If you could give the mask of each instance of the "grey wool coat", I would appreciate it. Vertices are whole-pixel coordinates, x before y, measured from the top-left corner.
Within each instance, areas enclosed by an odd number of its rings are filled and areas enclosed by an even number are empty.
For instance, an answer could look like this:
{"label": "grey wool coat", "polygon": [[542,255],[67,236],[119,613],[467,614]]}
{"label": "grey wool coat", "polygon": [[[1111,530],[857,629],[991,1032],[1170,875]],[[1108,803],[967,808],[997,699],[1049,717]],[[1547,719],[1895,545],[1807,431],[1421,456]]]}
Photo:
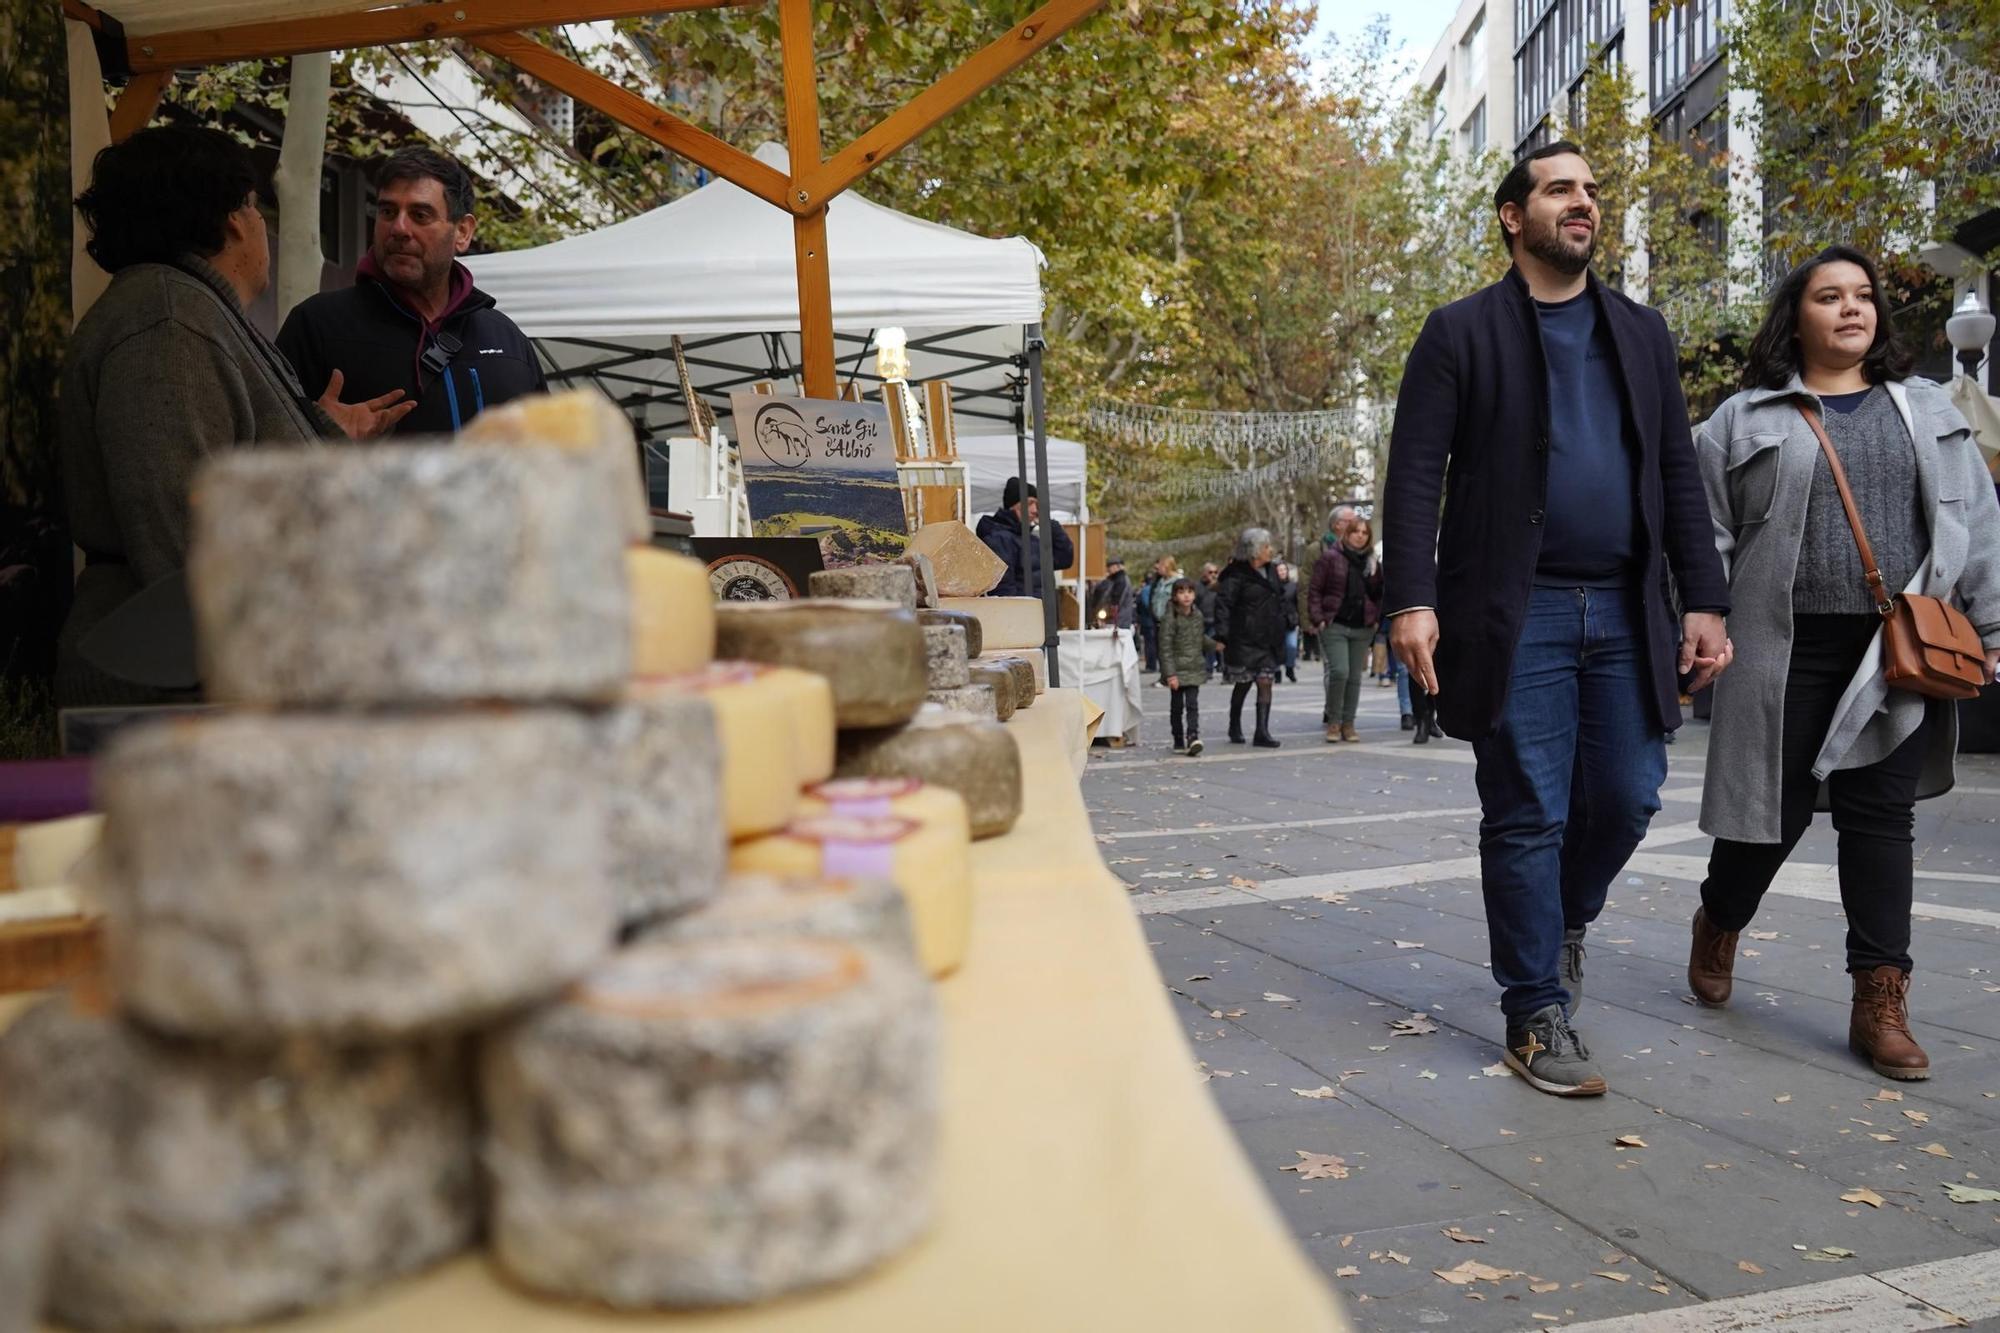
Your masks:
{"label": "grey wool coat", "polygon": [[[1733,609],[1728,621],[1736,661],[1716,682],[1700,827],[1711,836],[1752,843],[1780,842],[1780,766],[1783,708],[1793,640],[1792,594],[1819,445],[1795,404],[1801,400],[1818,409],[1818,400],[1796,377],[1785,389],[1748,389],[1727,400],[1695,434],[1696,451],[1714,522],[1716,543],[1730,580]],[[1942,387],[1920,377],[1886,385],[1914,445],[1915,472],[1931,550],[1905,591],[1957,600],[1989,648],[2000,647],[2000,500],[1968,426]],[[1908,739],[1931,713],[1919,798],[1941,795],[1952,787],[1957,736],[1956,707],[1886,686],[1879,633],[1843,694],[1814,764],[1815,777],[1880,762]]]}

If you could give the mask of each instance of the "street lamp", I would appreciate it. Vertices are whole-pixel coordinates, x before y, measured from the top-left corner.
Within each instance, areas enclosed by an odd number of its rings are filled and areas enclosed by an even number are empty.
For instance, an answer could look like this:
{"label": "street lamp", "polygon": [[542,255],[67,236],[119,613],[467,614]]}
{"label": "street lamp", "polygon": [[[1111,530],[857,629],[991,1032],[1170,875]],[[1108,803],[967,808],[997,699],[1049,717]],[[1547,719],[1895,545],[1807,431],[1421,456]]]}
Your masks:
{"label": "street lamp", "polygon": [[1976,292],[1968,291],[1963,301],[1945,323],[1946,336],[1956,350],[1958,359],[1968,377],[1975,375],[1995,335],[1996,317],[1982,306]]}

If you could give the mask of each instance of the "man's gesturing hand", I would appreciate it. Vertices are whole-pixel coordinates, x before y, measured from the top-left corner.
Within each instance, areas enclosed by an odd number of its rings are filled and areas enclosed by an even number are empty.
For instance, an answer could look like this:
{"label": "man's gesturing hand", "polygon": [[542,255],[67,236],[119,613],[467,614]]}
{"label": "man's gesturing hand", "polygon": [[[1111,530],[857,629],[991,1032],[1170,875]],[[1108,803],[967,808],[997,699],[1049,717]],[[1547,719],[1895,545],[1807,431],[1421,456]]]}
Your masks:
{"label": "man's gesturing hand", "polygon": [[1433,696],[1439,694],[1433,659],[1440,637],[1436,613],[1430,610],[1411,610],[1395,616],[1391,622],[1389,639],[1392,650],[1422,688]]}
{"label": "man's gesturing hand", "polygon": [[344,404],[340,398],[344,380],[343,372],[336,368],[331,374],[329,382],[318,402],[350,438],[367,439],[386,433],[419,405],[415,400],[404,401],[406,391],[397,389],[357,404]]}
{"label": "man's gesturing hand", "polygon": [[1683,616],[1683,637],[1679,658],[1679,673],[1687,679],[1685,687],[1690,695],[1709,685],[1733,660],[1733,646],[1727,638],[1724,617],[1710,612],[1690,612]]}

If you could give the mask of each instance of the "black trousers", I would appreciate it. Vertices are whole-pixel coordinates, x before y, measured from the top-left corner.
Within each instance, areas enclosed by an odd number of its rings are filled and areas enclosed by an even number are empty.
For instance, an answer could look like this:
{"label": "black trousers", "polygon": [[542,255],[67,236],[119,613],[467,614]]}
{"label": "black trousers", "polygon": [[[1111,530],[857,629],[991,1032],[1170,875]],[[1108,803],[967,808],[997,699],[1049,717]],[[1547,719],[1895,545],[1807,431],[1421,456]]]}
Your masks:
{"label": "black trousers", "polygon": [[[1784,702],[1781,768],[1781,842],[1772,845],[1716,840],[1701,893],[1706,916],[1717,929],[1736,932],[1750,923],[1766,890],[1813,819],[1819,786],[1811,771],[1839,700],[1881,622],[1873,615],[1803,615],[1795,617],[1795,634]],[[1892,965],[1909,972],[1913,883],[1913,809],[1924,756],[1927,721],[1891,755],[1868,767],[1834,771],[1827,781],[1832,822],[1838,833],[1838,880],[1849,925],[1845,951],[1850,972]]]}
{"label": "black trousers", "polygon": [[1199,686],[1184,686],[1170,691],[1170,724],[1174,746],[1178,748],[1199,737]]}

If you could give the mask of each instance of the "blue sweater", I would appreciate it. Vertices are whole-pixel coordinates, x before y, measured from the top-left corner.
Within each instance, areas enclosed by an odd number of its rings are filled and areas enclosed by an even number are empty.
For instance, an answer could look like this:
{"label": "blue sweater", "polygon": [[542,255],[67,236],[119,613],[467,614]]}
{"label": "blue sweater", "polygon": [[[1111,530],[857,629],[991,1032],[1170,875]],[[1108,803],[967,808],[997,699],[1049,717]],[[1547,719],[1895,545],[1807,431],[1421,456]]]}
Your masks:
{"label": "blue sweater", "polygon": [[1589,290],[1557,304],[1535,302],[1547,368],[1551,428],[1544,533],[1536,574],[1537,583],[1567,586],[1625,586],[1635,578],[1638,568],[1635,458],[1637,451],[1629,436],[1616,355]]}

